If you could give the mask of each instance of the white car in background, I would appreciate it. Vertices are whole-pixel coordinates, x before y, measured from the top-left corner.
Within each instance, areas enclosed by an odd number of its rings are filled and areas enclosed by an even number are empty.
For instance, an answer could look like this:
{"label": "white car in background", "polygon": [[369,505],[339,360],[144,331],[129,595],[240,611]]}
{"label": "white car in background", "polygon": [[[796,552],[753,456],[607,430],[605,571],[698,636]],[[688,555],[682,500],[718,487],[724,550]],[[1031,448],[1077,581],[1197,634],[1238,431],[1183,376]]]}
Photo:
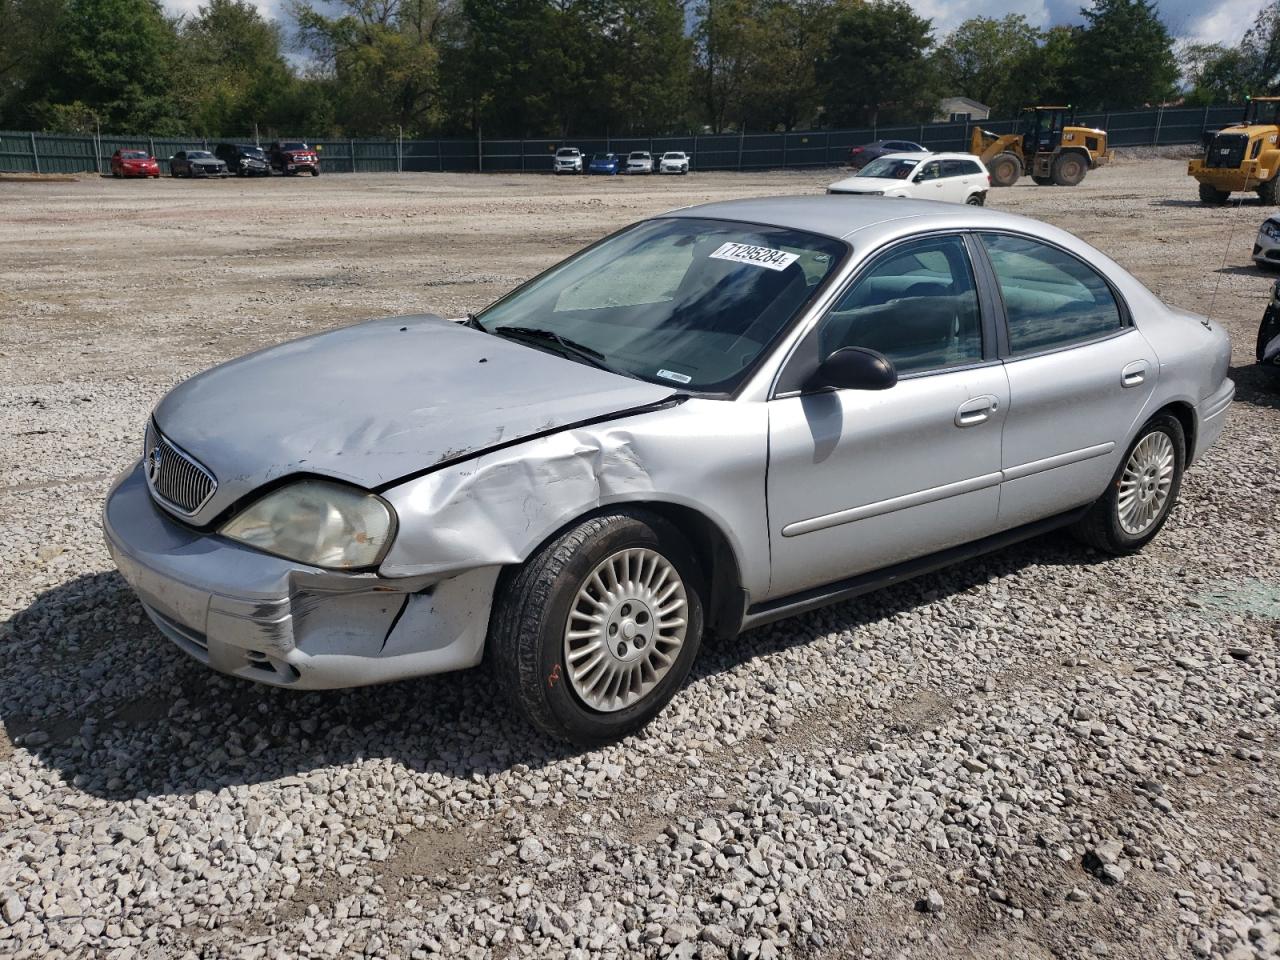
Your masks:
{"label": "white car in background", "polygon": [[659,163],[659,173],[664,174],[688,174],[690,162],[687,153],[676,151],[670,151],[663,154]]}
{"label": "white car in background", "polygon": [[854,176],[831,184],[827,194],[864,195],[928,199],[982,206],[991,185],[990,175],[979,158],[969,153],[943,153],[912,152],[890,154],[871,161]]}
{"label": "white car in background", "polygon": [[1258,266],[1268,269],[1280,269],[1280,215],[1274,215],[1265,220],[1259,230],[1252,253],[1252,258]]}
{"label": "white car in background", "polygon": [[557,150],[554,158],[553,167],[554,173],[559,174],[565,173],[578,174],[583,172],[583,157],[581,151],[577,148],[562,147]]}
{"label": "white car in background", "polygon": [[627,157],[625,168],[626,174],[651,174],[654,168],[652,155],[646,151],[632,151]]}

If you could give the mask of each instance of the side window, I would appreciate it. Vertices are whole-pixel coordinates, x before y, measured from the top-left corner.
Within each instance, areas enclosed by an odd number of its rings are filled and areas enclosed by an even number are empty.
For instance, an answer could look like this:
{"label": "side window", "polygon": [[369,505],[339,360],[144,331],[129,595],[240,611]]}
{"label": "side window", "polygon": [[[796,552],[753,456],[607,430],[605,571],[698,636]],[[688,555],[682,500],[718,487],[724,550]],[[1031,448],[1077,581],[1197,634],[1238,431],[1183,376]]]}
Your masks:
{"label": "side window", "polygon": [[924,164],[918,179],[923,181],[937,179],[941,174],[941,166],[939,162],[935,161]]}
{"label": "side window", "polygon": [[887,252],[845,293],[824,320],[820,333],[820,353],[824,357],[844,346],[859,346],[874,349],[891,358],[900,373],[943,368],[980,361],[983,353],[980,313],[972,269],[961,237],[951,236],[913,241]]}
{"label": "side window", "polygon": [[969,172],[969,165],[967,161],[952,159],[942,161],[942,176],[947,178],[967,175]]}
{"label": "side window", "polygon": [[1007,316],[1011,351],[1015,354],[1040,351],[1100,337],[1123,328],[1123,319],[1120,308],[1109,286],[1097,272],[1073,256],[1048,245],[1025,238],[991,234],[981,236],[998,280]]}

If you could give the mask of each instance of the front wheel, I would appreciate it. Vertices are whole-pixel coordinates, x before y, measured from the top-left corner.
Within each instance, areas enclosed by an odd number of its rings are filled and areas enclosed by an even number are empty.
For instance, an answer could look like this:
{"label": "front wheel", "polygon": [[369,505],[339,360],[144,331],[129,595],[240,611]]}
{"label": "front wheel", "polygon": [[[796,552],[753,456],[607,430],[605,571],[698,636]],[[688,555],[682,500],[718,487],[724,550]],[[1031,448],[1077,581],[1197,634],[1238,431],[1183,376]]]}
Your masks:
{"label": "front wheel", "polygon": [[1088,170],[1088,164],[1080,154],[1075,152],[1061,153],[1053,162],[1052,173],[1053,182],[1060,186],[1076,186],[1083,180]]}
{"label": "front wheel", "polygon": [[1230,192],[1220,190],[1207,183],[1201,183],[1199,186],[1199,198],[1202,203],[1213,205],[1221,205],[1226,203],[1230,196]]}
{"label": "front wheel", "polygon": [[1128,449],[1107,490],[1072,529],[1078,538],[1102,551],[1117,555],[1139,551],[1155,537],[1165,522],[1177,498],[1185,465],[1185,433],[1179,420],[1170,414],[1158,414],[1142,428]]}
{"label": "front wheel", "polygon": [[1263,183],[1258,186],[1256,191],[1262,204],[1269,206],[1273,206],[1280,205],[1280,174]]}
{"label": "front wheel", "polygon": [[642,728],[670,701],[687,677],[698,650],[702,632],[703,574],[686,540],[674,526],[657,515],[638,511],[603,515],[586,520],[548,544],[502,582],[495,603],[489,641],[498,680],[505,693],[536,727],[548,734],[586,747],[615,741]]}
{"label": "front wheel", "polygon": [[1019,156],[1009,152],[1005,152],[996,156],[988,166],[992,185],[999,187],[1009,187],[1014,185],[1023,174],[1023,166]]}

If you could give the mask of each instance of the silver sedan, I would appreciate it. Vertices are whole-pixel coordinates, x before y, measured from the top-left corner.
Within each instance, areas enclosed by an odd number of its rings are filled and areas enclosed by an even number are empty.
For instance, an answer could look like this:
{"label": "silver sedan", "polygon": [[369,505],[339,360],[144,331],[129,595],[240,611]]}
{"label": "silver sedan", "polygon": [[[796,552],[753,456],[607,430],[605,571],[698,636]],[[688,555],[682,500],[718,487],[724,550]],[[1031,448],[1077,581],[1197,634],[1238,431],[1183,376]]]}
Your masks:
{"label": "silver sedan", "polygon": [[842,599],[1062,525],[1110,554],[1140,550],[1166,523],[1185,469],[1218,438],[1233,396],[1227,334],[1213,322],[1169,307],[1108,258],[1069,234],[1032,219],[929,201],[805,197],[735,201],[685,209],[632,225],[558,265],[464,322],[421,316],[377,320],[277,346],[219,366],[176,387],[153,411],[141,460],[116,481],[105,507],[106,538],[114,558],[161,632],[200,662],[243,678],[301,689],[345,687],[491,664],[510,698],[541,730],[584,744],[605,742],[643,727],[684,683],[704,634],[724,635]]}

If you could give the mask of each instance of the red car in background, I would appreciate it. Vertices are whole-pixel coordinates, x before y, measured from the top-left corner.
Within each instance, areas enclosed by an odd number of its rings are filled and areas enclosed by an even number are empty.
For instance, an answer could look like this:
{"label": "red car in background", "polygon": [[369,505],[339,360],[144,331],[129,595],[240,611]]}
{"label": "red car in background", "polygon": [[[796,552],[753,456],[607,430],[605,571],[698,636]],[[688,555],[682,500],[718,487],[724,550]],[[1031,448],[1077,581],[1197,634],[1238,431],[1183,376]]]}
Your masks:
{"label": "red car in background", "polygon": [[144,177],[160,178],[160,170],[158,161],[144,150],[118,149],[111,157],[110,169],[113,177]]}

